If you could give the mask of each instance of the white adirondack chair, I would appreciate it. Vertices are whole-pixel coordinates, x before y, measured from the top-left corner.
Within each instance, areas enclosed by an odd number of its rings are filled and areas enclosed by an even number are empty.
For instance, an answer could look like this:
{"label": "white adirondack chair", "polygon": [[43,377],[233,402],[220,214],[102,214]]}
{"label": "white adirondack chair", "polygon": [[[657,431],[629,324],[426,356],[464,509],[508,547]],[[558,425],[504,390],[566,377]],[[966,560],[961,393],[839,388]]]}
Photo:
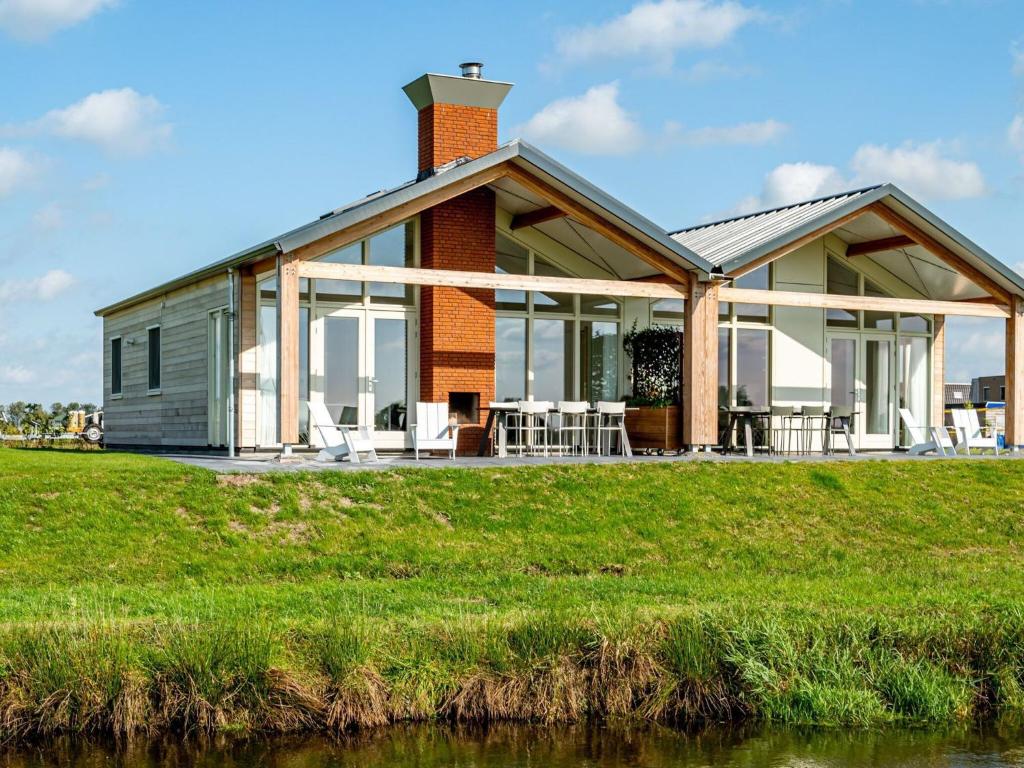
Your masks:
{"label": "white adirondack chair", "polygon": [[450,452],[450,457],[454,460],[457,447],[459,424],[450,424],[449,415],[449,409],[447,403],[416,402],[416,423],[411,426],[411,431],[415,459],[419,461],[420,451],[441,450],[446,450]]}
{"label": "white adirondack chair", "polygon": [[952,413],[955,426],[958,432],[960,441],[964,444],[966,453],[970,455],[971,448],[993,450],[997,456],[1000,452],[997,435],[993,434],[987,437],[983,435],[979,420],[977,410],[972,409],[953,409]]}
{"label": "white adirondack chair", "polygon": [[325,462],[341,460],[346,454],[352,463],[360,463],[359,453],[365,453],[370,461],[379,461],[373,442],[373,428],[368,426],[351,427],[338,425],[333,422],[326,406],[323,402],[308,401],[311,429],[316,429],[320,434],[324,447],[317,455],[316,460]]}
{"label": "white adirondack chair", "polygon": [[947,450],[956,455],[956,448],[949,436],[945,427],[931,427],[930,434],[918,424],[912,413],[907,408],[899,408],[899,414],[906,427],[912,441],[909,451],[910,455],[918,455],[930,452],[935,452],[940,455],[947,456]]}

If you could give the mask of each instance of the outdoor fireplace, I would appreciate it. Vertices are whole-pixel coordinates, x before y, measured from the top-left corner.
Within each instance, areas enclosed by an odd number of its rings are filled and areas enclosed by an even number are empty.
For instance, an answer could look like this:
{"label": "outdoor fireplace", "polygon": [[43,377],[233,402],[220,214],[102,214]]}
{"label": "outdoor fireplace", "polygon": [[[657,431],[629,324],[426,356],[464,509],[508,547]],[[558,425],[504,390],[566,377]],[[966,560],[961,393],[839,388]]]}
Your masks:
{"label": "outdoor fireplace", "polygon": [[450,418],[454,418],[458,424],[479,424],[480,393],[476,392],[450,392],[448,398]]}

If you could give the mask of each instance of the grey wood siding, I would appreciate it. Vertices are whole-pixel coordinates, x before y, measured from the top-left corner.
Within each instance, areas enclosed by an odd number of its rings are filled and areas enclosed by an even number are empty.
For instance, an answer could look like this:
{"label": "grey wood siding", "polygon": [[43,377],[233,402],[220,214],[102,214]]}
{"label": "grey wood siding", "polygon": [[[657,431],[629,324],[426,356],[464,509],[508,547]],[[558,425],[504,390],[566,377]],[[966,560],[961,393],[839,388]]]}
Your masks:
{"label": "grey wood siding", "polygon": [[[208,445],[208,312],[227,305],[227,276],[208,279],[105,317],[103,362],[104,402],[106,442],[111,445],[140,445],[194,447]],[[148,392],[147,326],[161,325],[161,388],[158,395]],[[111,338],[122,337],[122,396],[111,395]]]}

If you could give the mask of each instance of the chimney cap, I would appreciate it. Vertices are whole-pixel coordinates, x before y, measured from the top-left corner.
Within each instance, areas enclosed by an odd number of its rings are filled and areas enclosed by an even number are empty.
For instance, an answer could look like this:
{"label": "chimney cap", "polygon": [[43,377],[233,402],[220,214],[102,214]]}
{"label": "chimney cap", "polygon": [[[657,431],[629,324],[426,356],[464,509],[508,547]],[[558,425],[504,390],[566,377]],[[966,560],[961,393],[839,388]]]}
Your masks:
{"label": "chimney cap", "polygon": [[464,62],[459,65],[463,77],[473,79],[481,79],[483,63],[481,62]]}
{"label": "chimney cap", "polygon": [[405,86],[403,90],[418,112],[433,103],[454,104],[492,109],[498,109],[507,94],[512,87],[511,83],[487,80],[477,77],[434,74],[425,74]]}

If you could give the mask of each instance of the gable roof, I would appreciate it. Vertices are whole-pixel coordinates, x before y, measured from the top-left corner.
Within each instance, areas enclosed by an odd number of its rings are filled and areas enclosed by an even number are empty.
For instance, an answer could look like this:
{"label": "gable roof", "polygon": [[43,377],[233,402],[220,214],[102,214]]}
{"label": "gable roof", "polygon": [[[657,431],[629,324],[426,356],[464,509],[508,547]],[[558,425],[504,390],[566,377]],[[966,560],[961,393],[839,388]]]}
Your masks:
{"label": "gable roof", "polygon": [[96,311],[96,315],[103,316],[203,279],[255,262],[272,255],[289,252],[360,223],[500,164],[511,162],[534,174],[601,216],[612,221],[683,268],[698,273],[708,273],[714,268],[711,263],[668,235],[666,231],[574,172],[527,143],[517,139],[480,158],[449,163],[432,175],[377,192],[323,215],[318,219],[221,260]]}
{"label": "gable roof", "polygon": [[972,386],[970,383],[944,383],[944,404],[948,405],[955,404],[961,405],[970,401]]}
{"label": "gable roof", "polygon": [[799,230],[803,225],[813,223],[815,228],[822,225],[817,222],[828,213],[879,188],[875,186],[756,212],[686,228],[670,234],[673,239],[698,253],[717,267],[725,267],[760,246],[782,239],[789,240],[789,233]]}
{"label": "gable roof", "polygon": [[672,238],[714,264],[716,273],[728,275],[780,248],[874,203],[881,202],[925,229],[983,272],[1016,293],[1024,293],[1024,278],[894,185],[882,184],[700,225],[672,232]]}

